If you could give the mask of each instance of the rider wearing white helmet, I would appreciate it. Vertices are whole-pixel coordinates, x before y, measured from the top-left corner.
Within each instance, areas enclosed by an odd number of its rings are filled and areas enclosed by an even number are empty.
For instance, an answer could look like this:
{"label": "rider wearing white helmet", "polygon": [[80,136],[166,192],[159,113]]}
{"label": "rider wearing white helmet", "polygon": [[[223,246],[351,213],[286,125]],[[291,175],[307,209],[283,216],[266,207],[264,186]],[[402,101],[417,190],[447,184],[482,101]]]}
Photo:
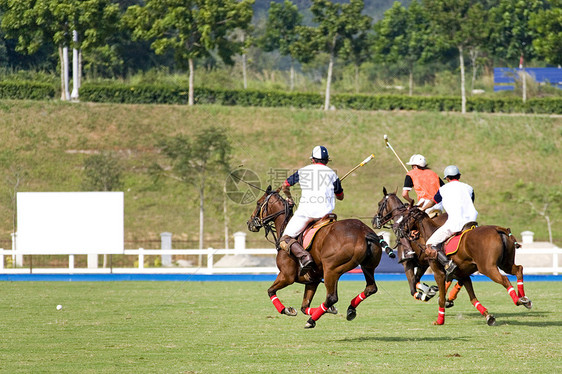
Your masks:
{"label": "rider wearing white helmet", "polygon": [[289,177],[283,184],[283,191],[293,205],[290,187],[299,182],[301,189],[301,195],[298,208],[288,223],[280,240],[280,248],[291,252],[297,257],[301,268],[300,275],[306,274],[312,267],[314,263],[311,255],[295,239],[306,227],[311,221],[321,218],[335,209],[335,199],[343,200],[344,195],[341,183],[335,172],[327,166],[329,159],[328,150],[323,146],[317,146],[312,150],[311,164],[300,169]]}
{"label": "rider wearing white helmet", "polygon": [[453,261],[448,259],[437,247],[456,232],[461,231],[466,223],[476,220],[478,213],[474,206],[474,189],[469,185],[459,181],[461,175],[457,166],[453,165],[448,165],[444,171],[444,176],[448,183],[441,187],[435,195],[431,204],[442,202],[445,210],[448,214],[448,219],[443,225],[433,233],[426,243],[426,254],[430,257],[434,257],[437,250],[437,258],[444,267],[447,275],[451,274],[455,270],[456,265]]}

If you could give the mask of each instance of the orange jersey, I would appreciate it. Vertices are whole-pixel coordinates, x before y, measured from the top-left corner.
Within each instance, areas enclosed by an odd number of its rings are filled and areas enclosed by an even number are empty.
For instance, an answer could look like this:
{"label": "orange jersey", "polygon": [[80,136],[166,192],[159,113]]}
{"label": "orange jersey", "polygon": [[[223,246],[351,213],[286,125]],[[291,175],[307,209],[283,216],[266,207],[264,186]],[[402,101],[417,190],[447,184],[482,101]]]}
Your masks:
{"label": "orange jersey", "polygon": [[429,169],[422,169],[414,168],[407,173],[411,178],[413,182],[415,191],[419,200],[424,199],[432,200],[435,195],[439,189],[440,186],[439,177],[435,172]]}

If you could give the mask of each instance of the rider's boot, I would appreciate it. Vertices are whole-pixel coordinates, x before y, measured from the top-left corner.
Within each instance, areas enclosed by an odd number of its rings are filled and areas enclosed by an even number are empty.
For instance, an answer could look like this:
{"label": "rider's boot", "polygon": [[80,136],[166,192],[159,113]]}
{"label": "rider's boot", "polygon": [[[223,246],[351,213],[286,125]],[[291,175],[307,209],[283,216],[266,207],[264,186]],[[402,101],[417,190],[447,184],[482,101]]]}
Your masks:
{"label": "rider's boot", "polygon": [[299,261],[300,269],[299,276],[309,275],[307,273],[311,270],[315,262],[309,252],[307,252],[297,240],[289,236],[286,235],[280,238],[280,248],[288,252],[293,254]]}
{"label": "rider's boot", "polygon": [[437,259],[444,267],[446,274],[447,277],[454,272],[454,271],[457,267],[457,266],[453,261],[452,259],[447,258],[447,257],[442,251],[438,250],[437,251]]}
{"label": "rider's boot", "polygon": [[290,248],[291,252],[296,256],[299,262],[300,266],[300,271],[299,275],[302,276],[308,273],[312,268],[314,264],[314,261],[312,257],[309,252],[304,249],[299,243],[295,241],[292,244]]}

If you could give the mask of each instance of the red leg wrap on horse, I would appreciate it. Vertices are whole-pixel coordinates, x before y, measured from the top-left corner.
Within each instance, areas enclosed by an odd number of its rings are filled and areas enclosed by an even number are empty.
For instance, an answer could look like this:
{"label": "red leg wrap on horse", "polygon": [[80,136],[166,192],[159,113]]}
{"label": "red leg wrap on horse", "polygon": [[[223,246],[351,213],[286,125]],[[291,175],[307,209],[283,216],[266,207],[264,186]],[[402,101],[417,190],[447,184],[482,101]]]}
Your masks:
{"label": "red leg wrap on horse", "polygon": [[362,293],[355,297],[351,302],[351,306],[354,308],[356,308],[366,297],[363,291]]}
{"label": "red leg wrap on horse", "polygon": [[285,307],[277,297],[278,296],[274,295],[270,297],[270,298],[273,304],[279,313],[282,313],[285,308]]}
{"label": "red leg wrap on horse", "polygon": [[445,316],[445,308],[443,308],[439,307],[438,314],[437,324],[441,325],[444,324]]}
{"label": "red leg wrap on horse", "polygon": [[474,307],[482,314],[480,315],[485,315],[485,312],[487,312],[487,309],[481,304],[477,301],[477,300],[473,302]]}
{"label": "red leg wrap on horse", "polygon": [[507,291],[509,295],[510,295],[513,300],[516,305],[519,299],[513,287],[511,286],[510,286]]}
{"label": "red leg wrap on horse", "polygon": [[323,302],[318,308],[313,308],[315,309],[311,317],[314,321],[317,321],[327,310]]}
{"label": "red leg wrap on horse", "polygon": [[305,314],[310,315],[312,315],[317,308],[306,308],[305,310]]}
{"label": "red leg wrap on horse", "polygon": [[520,297],[524,297],[525,295],[524,288],[524,284],[522,279],[517,282],[518,292],[518,296]]}

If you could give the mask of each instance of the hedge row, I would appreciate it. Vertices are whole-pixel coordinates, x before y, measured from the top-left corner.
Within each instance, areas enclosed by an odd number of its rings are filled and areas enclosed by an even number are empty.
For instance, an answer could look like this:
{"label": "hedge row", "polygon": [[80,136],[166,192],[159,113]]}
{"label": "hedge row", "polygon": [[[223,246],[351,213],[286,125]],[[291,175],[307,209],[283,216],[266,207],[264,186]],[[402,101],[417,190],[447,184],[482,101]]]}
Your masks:
{"label": "hedge row", "polygon": [[55,93],[56,91],[53,85],[47,83],[25,82],[12,82],[6,81],[4,82],[0,82],[0,99],[17,99],[40,100],[51,99],[55,97]]}
{"label": "hedge row", "polygon": [[[208,104],[273,107],[322,108],[324,101],[323,95],[311,93],[245,90],[237,90],[194,88],[195,104]],[[186,87],[176,87],[161,85],[139,85],[133,86],[115,83],[111,84],[97,84],[85,83],[80,90],[80,101],[115,103],[157,104],[187,104],[188,94]],[[333,96],[331,102],[334,107],[340,109],[369,110],[408,110],[431,111],[461,111],[461,99],[456,97],[380,95],[361,95],[342,94]],[[519,98],[498,98],[470,97],[467,101],[467,111],[511,113],[515,112],[557,114],[562,114],[562,97],[556,97],[531,99],[524,103]],[[41,100],[54,98],[56,90],[53,86],[47,83],[21,82],[0,82],[0,99],[26,99]]]}
{"label": "hedge row", "polygon": [[[321,108],[325,102],[321,94],[290,92],[194,88],[194,103],[208,104],[273,107]],[[334,107],[341,109],[370,110],[409,110],[432,111],[461,111],[461,99],[456,97],[407,96],[391,95],[357,95],[341,94],[333,96],[331,102]],[[84,101],[130,103],[144,104],[149,103],[186,104],[188,92],[185,88],[156,85],[142,85],[136,86],[116,85],[85,84],[81,87],[80,98]],[[514,113],[512,112],[562,114],[562,97],[531,99],[524,103],[519,98],[494,98],[472,97],[467,99],[467,111]]]}

